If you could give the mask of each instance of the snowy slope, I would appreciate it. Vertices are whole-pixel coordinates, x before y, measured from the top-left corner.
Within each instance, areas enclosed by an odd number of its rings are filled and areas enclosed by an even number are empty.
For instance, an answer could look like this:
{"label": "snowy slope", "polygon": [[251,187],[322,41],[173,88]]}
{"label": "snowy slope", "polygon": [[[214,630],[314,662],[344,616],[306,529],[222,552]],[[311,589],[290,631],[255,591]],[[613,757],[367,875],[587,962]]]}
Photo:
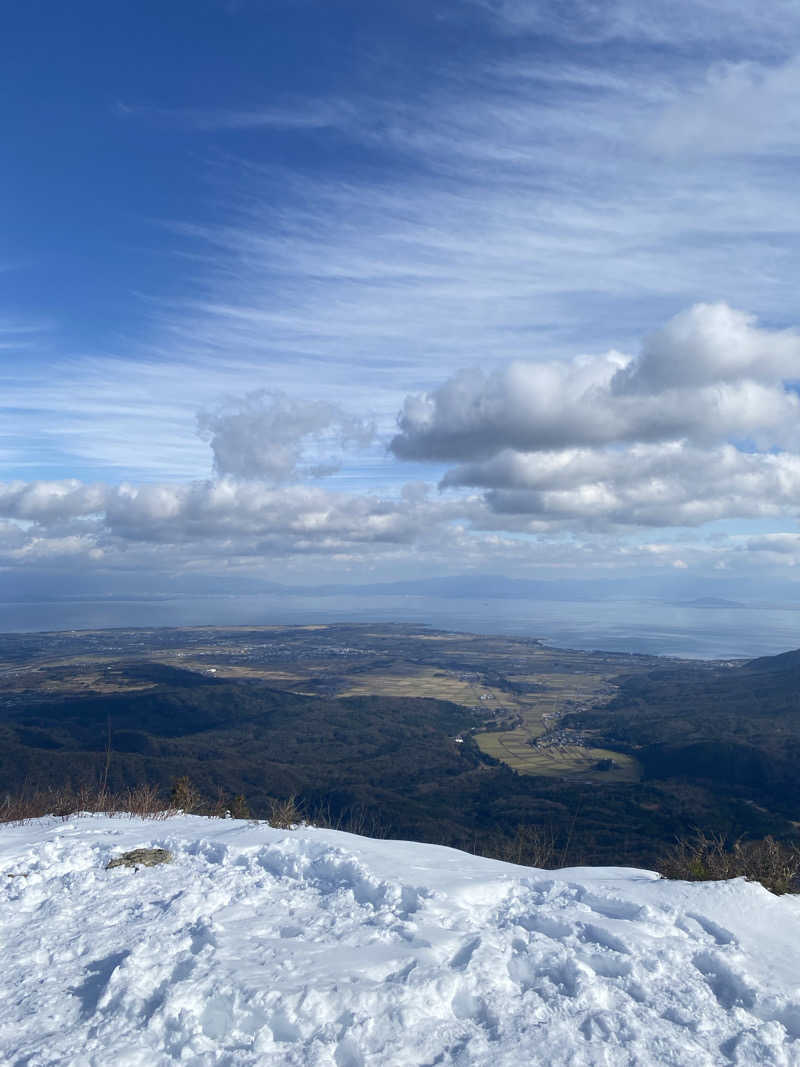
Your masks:
{"label": "snowy slope", "polygon": [[[160,822],[94,816],[0,828],[0,964],[0,1061],[22,1067],[56,1064],[153,1067],[169,1064],[392,1065],[623,1065],[800,1064],[800,899],[773,897],[757,885],[738,882],[695,885],[665,882],[648,872],[624,869],[531,870],[429,845],[377,841],[325,830],[278,831],[261,824],[180,816]],[[148,844],[171,849],[176,861],[150,869],[103,869],[121,851]]]}

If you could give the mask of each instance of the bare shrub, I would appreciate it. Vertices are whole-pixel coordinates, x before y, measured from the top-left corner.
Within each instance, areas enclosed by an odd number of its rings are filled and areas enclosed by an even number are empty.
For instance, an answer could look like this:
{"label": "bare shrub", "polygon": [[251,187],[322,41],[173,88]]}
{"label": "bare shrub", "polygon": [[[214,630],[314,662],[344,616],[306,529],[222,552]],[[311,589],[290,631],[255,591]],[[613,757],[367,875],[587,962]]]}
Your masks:
{"label": "bare shrub", "polygon": [[26,790],[14,796],[6,795],[0,807],[0,822],[20,823],[48,815],[66,817],[80,810],[90,810],[86,807],[81,807],[82,794],[65,788],[60,789],[49,788],[45,789]]}
{"label": "bare shrub", "polygon": [[14,796],[6,794],[0,804],[0,822],[7,823],[14,823],[23,822],[39,816],[44,813],[39,810],[33,795],[25,793]]}
{"label": "bare shrub", "polygon": [[243,794],[238,794],[232,799],[229,810],[231,817],[235,819],[251,819],[251,812]]}
{"label": "bare shrub", "polygon": [[380,817],[375,811],[364,807],[352,808],[343,813],[339,827],[342,831],[372,838],[384,838],[388,836],[387,830]]}
{"label": "bare shrub", "polygon": [[167,806],[155,786],[145,784],[134,787],[117,794],[109,792],[102,784],[96,785],[83,784],[76,789],[66,787],[26,790],[15,796],[7,795],[0,804],[0,822],[22,823],[49,815],[66,818],[82,813],[126,814],[149,818],[165,817],[168,813]]}
{"label": "bare shrub", "polygon": [[522,865],[541,868],[549,868],[555,866],[557,857],[555,836],[552,830],[540,826],[528,824],[521,824],[517,827],[515,835],[508,847],[507,859],[511,862]]}
{"label": "bare shrub", "polygon": [[268,822],[274,829],[290,829],[303,821],[303,814],[297,798],[294,795],[284,799],[273,798],[269,805]]}
{"label": "bare shrub", "polygon": [[218,818],[226,818],[230,813],[230,806],[226,792],[222,787],[218,787],[217,790],[216,798],[209,808],[209,815]]}
{"label": "bare shrub", "polygon": [[127,790],[119,799],[120,807],[115,810],[129,813],[132,816],[151,818],[167,818],[169,812],[157,787],[149,784],[141,784]]}
{"label": "bare shrub", "polygon": [[309,816],[307,820],[309,824],[315,827],[340,831],[373,838],[385,838],[389,835],[387,829],[378,813],[373,810],[363,806],[348,808],[334,816],[328,803],[317,806]]}
{"label": "bare shrub", "polygon": [[690,881],[712,881],[742,877],[758,882],[774,894],[795,893],[800,892],[800,845],[777,842],[771,835],[761,840],[747,841],[739,839],[730,844],[725,835],[697,832],[692,836],[678,839],[675,844],[664,856],[658,865],[659,872],[666,878]]}
{"label": "bare shrub", "polygon": [[64,792],[62,802],[68,810],[63,814],[73,814],[77,811],[98,812],[107,810],[111,800],[110,794],[104,784],[92,785],[85,783],[73,794],[68,791]]}
{"label": "bare shrub", "polygon": [[173,810],[181,811],[188,814],[194,811],[200,806],[202,798],[199,792],[193,785],[188,777],[184,775],[176,779],[173,783],[170,800],[170,805]]}
{"label": "bare shrub", "polygon": [[547,869],[563,866],[564,852],[557,849],[556,840],[553,829],[531,824],[519,824],[511,837],[496,835],[473,844],[472,851],[477,855],[525,866]]}

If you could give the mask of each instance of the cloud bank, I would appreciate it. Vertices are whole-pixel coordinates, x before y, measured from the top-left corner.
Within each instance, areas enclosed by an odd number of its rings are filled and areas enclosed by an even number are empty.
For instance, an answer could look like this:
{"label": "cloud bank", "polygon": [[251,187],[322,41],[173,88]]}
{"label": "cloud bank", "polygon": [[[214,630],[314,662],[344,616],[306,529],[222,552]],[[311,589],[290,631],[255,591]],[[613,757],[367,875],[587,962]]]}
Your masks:
{"label": "cloud bank", "polygon": [[800,370],[800,336],[794,331],[759,328],[753,317],[722,304],[698,304],[680,314],[645,339],[638,357],[615,353],[555,363],[514,363],[489,375],[478,371],[461,372],[430,393],[407,397],[391,447],[396,456],[409,459],[456,461],[440,481],[443,488],[484,488],[487,507],[498,515],[577,521],[599,525],[697,525],[720,519],[797,515],[800,504],[800,403],[796,385]]}
{"label": "cloud bank", "polygon": [[[687,558],[720,567],[745,557],[783,566],[800,562],[800,535],[785,531],[696,542],[664,537],[665,530],[739,520],[796,522],[800,509],[800,400],[797,383],[800,366],[800,334],[759,326],[754,317],[723,304],[697,304],[646,336],[636,357],[614,351],[564,362],[515,362],[493,372],[460,371],[431,392],[407,396],[390,448],[397,461],[416,464],[423,475],[432,463],[448,462],[437,492],[429,481],[410,482],[395,492],[349,492],[305,483],[334,469],[333,451],[370,438],[370,422],[333,405],[260,390],[200,415],[197,428],[210,447],[214,473],[210,478],[174,484],[88,484],[75,479],[0,484],[0,565],[14,567],[79,557],[90,565],[125,566],[162,552],[162,564],[180,568],[209,565],[257,568],[267,562],[315,557],[347,560],[362,567],[389,558],[445,563],[493,559],[506,563],[596,565],[598,561],[687,567]],[[632,542],[618,536],[623,528],[636,533]]]}

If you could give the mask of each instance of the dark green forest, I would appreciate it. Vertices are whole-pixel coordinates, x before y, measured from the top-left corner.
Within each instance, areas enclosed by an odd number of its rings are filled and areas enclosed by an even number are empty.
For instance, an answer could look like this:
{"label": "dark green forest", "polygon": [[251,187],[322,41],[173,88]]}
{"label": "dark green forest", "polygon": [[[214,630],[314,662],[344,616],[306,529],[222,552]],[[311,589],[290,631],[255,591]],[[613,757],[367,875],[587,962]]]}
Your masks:
{"label": "dark green forest", "polygon": [[795,651],[730,667],[690,671],[679,665],[670,665],[626,680],[613,700],[603,707],[566,718],[569,723],[585,728],[618,750],[634,752],[644,767],[646,781],[672,780],[767,808],[790,819],[797,819],[800,807],[800,652]]}
{"label": "dark green forest", "polygon": [[332,822],[361,824],[387,836],[436,842],[490,854],[509,855],[529,827],[547,835],[559,862],[652,865],[676,837],[700,829],[732,835],[792,837],[800,797],[795,769],[800,747],[800,652],[735,667],[691,670],[684,665],[667,665],[625,680],[611,703],[574,716],[575,722],[611,747],[635,753],[645,768],[644,780],[633,784],[603,784],[521,775],[481,753],[468,733],[478,722],[476,710],[440,700],[373,696],[334,699],[282,691],[259,682],[226,680],[148,662],[124,667],[129,680],[149,683],[151,688],[101,695],[50,697],[4,707],[0,721],[0,782],[8,795],[36,788],[78,788],[107,776],[112,791],[151,782],[167,797],[176,778],[187,777],[209,805],[219,796],[243,795],[254,817],[266,817],[274,800],[294,796],[308,817],[323,811]]}

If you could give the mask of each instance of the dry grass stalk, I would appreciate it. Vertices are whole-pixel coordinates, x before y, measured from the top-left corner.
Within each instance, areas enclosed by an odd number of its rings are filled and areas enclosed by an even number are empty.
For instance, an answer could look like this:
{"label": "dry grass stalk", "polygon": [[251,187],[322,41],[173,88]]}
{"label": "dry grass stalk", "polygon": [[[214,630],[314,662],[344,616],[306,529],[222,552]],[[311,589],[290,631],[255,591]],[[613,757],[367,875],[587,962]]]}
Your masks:
{"label": "dry grass stalk", "polygon": [[761,840],[749,841],[739,839],[730,844],[724,834],[708,834],[698,831],[693,836],[680,838],[659,864],[658,870],[664,877],[692,881],[712,881],[741,877],[758,882],[775,894],[800,892],[800,845],[781,843],[770,836]]}

